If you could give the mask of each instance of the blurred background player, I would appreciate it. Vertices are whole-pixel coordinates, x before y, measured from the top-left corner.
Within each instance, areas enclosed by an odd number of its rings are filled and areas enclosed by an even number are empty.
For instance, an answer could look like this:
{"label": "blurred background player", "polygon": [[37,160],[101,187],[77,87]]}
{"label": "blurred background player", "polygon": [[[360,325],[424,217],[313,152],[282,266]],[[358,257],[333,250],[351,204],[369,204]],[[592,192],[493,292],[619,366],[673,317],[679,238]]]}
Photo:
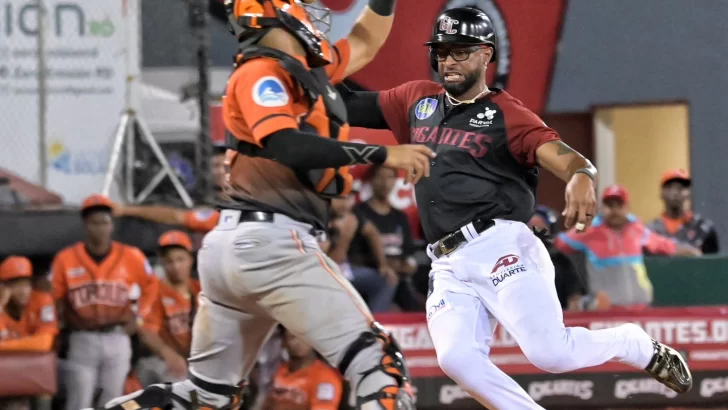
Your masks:
{"label": "blurred background player", "polygon": [[274,377],[272,386],[265,399],[262,409],[269,410],[338,410],[342,399],[343,380],[338,371],[324,362],[306,342],[280,327],[280,331],[284,338],[284,347],[288,358],[280,366]]}
{"label": "blurred background player", "polygon": [[695,248],[700,249],[703,254],[714,254],[719,252],[719,245],[718,236],[712,221],[692,212],[689,206],[691,179],[687,171],[683,169],[667,170],[663,175],[661,181],[661,199],[664,205],[664,210],[662,215],[654,220],[648,225],[649,229],[658,234],[672,238],[682,243],[688,244]]}
{"label": "blurred background player", "polygon": [[[51,352],[55,337],[58,331],[54,304],[52,296],[48,293],[33,290],[31,282],[32,272],[32,266],[29,259],[19,256],[9,256],[0,265],[0,354],[12,354],[16,352]],[[30,401],[26,398],[1,398],[0,407],[4,410],[19,410],[30,409]]]}
{"label": "blurred background player", "polygon": [[679,244],[671,239],[650,231],[633,215],[629,213],[629,195],[625,188],[618,185],[613,185],[606,188],[602,194],[602,208],[600,214],[594,220],[591,227],[584,232],[578,232],[574,229],[559,235],[555,246],[564,253],[580,252],[586,254],[586,267],[589,285],[592,290],[605,292],[612,306],[626,308],[641,309],[650,305],[653,299],[652,286],[647,274],[643,259],[643,248],[656,255],[675,255],[698,256],[700,251],[688,245]]}
{"label": "blurred background player", "polygon": [[139,359],[136,368],[136,375],[143,386],[159,383],[184,380],[187,375],[187,366],[186,359],[189,355],[191,340],[191,329],[197,305],[196,299],[200,289],[199,281],[191,277],[194,264],[194,258],[191,238],[183,232],[174,230],[161,235],[158,242],[158,249],[165,275],[159,284],[159,295],[143,321],[143,325],[139,330],[140,341],[155,355]]}
{"label": "blurred background player", "polygon": [[[192,231],[207,232],[213,229],[218,221],[219,213],[210,204],[190,210],[156,205],[136,205],[114,204],[114,215],[118,217],[133,217],[168,225],[184,227]],[[223,146],[214,146],[214,154],[211,158],[211,173],[216,195],[216,201],[223,202],[229,198],[224,190],[226,178],[225,156],[227,149]]]}
{"label": "blurred background player", "polygon": [[67,337],[67,351],[61,351],[68,363],[64,366],[72,371],[63,373],[67,388],[66,409],[73,410],[91,407],[96,389],[101,389],[99,399],[104,402],[121,394],[129,371],[132,352],[130,337],[127,331],[135,327],[137,317],[132,309],[131,299],[138,299],[138,316],[143,317],[151,307],[157,296],[157,280],[147,259],[139,249],[113,241],[112,203],[108,198],[94,194],[83,202],[81,210],[85,239],[62,250],[54,257],[51,276],[52,290],[63,331]]}
{"label": "blurred background player", "polygon": [[[384,312],[388,310],[393,300],[399,279],[397,274],[390,266],[387,259],[381,234],[374,224],[353,211],[353,196],[332,199],[331,204],[332,217],[329,224],[329,234],[331,242],[331,246],[327,253],[341,268],[343,273],[366,302],[372,313]],[[363,259],[361,254],[353,252],[352,246],[357,246],[356,250],[361,251],[364,245],[367,259]]]}

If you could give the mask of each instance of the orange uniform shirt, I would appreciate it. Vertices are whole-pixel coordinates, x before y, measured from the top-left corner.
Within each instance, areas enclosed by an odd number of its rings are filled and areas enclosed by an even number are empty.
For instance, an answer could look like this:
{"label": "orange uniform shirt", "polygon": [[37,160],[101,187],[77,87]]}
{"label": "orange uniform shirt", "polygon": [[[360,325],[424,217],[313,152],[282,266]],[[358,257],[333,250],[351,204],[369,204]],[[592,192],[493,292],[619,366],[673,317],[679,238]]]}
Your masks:
{"label": "orange uniform shirt", "polygon": [[317,358],[311,365],[293,372],[289,371],[287,363],[283,363],[275,374],[270,392],[266,398],[263,408],[267,410],[337,410],[341,401],[343,388],[343,380],[338,372]]}
{"label": "orange uniform shirt", "polygon": [[160,280],[159,289],[159,295],[152,307],[144,319],[144,328],[158,334],[167,345],[173,348],[184,357],[188,357],[191,343],[191,330],[197,303],[196,299],[200,291],[199,281],[191,280],[189,288],[189,295],[183,295],[166,282]]}
{"label": "orange uniform shirt", "polygon": [[196,209],[194,210],[185,212],[184,225],[188,230],[199,232],[208,232],[214,229],[218,222],[220,214],[218,211],[211,209]]}
{"label": "orange uniform shirt", "polygon": [[0,312],[0,351],[21,351],[46,352],[52,349],[54,339],[58,331],[58,327],[53,297],[48,293],[33,290],[28,304],[24,309],[18,321],[14,320],[6,311]]}
{"label": "orange uniform shirt", "polygon": [[63,306],[63,318],[67,326],[76,330],[91,329],[109,325],[124,324],[133,318],[130,300],[136,287],[139,292],[137,303],[139,317],[144,317],[156,299],[157,295],[158,281],[147,259],[139,249],[116,242],[112,243],[111,251],[99,265],[86,251],[83,243],[80,242],[62,250],[56,256],[52,265],[52,290],[54,298]]}

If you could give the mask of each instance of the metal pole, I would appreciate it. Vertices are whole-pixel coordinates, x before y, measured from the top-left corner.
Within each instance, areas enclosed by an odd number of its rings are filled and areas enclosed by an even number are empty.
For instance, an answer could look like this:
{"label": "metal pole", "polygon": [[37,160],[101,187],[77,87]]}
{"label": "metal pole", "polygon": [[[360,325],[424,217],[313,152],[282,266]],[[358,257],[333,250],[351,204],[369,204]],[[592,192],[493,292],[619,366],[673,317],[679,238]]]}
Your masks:
{"label": "metal pole", "polygon": [[209,0],[188,0],[189,27],[194,40],[198,77],[198,101],[200,112],[200,129],[198,141],[195,148],[195,163],[197,171],[200,191],[204,202],[209,203],[213,201],[213,187],[211,181],[211,167],[210,162],[212,154],[212,145],[210,136],[209,81],[210,64],[209,59],[209,37],[207,31],[207,13]]}
{"label": "metal pole", "polygon": [[45,8],[42,0],[36,0],[37,8],[37,66],[38,88],[38,152],[40,185],[45,188],[48,188],[47,173],[48,166],[47,151],[47,80],[46,76],[47,72],[45,53]]}

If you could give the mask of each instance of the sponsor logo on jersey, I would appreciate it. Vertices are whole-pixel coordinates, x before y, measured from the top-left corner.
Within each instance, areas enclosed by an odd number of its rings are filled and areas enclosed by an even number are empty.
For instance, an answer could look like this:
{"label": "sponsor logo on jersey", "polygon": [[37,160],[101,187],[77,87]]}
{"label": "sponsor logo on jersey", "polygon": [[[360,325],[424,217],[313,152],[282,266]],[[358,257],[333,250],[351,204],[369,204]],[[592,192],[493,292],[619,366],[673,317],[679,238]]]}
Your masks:
{"label": "sponsor logo on jersey", "polygon": [[317,386],[316,399],[323,401],[330,401],[334,400],[335,396],[335,388],[333,384],[329,383],[322,383]]}
{"label": "sponsor logo on jersey", "polygon": [[265,107],[281,107],[287,105],[290,98],[282,82],[277,78],[273,76],[266,76],[259,79],[255,84],[253,88],[253,99],[256,104]]}
{"label": "sponsor logo on jersey", "polygon": [[433,319],[438,315],[450,309],[449,305],[444,298],[441,298],[436,300],[427,307],[427,321],[431,321]]}
{"label": "sponsor logo on jersey", "polygon": [[485,111],[477,114],[475,118],[470,118],[469,125],[472,127],[478,128],[487,127],[492,125],[493,119],[497,111],[488,107],[486,107]]}
{"label": "sponsor logo on jersey", "polygon": [[415,108],[415,115],[417,119],[422,120],[429,118],[435,111],[438,105],[438,100],[431,98],[426,98],[419,101]]}

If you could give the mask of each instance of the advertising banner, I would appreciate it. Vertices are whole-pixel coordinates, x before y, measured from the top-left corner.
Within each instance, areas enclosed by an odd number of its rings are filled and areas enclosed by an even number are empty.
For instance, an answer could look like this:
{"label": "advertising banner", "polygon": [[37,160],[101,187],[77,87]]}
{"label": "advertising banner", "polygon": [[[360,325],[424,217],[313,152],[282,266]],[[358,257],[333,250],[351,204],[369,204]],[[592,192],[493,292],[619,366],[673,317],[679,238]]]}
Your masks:
{"label": "advertising banner", "polygon": [[[61,195],[66,203],[79,203],[86,196],[102,189],[115,133],[121,115],[127,104],[127,82],[139,75],[138,13],[137,0],[44,0],[42,35],[39,43],[39,10],[35,0],[11,0],[0,7],[0,132],[3,148],[0,152],[0,166],[33,183],[40,184],[44,171],[47,176],[47,189]],[[41,121],[45,127],[46,145],[40,147]],[[48,166],[42,170],[40,150],[45,150]],[[38,101],[42,95],[46,96],[44,106]]]}
{"label": "advertising banner", "polygon": [[[695,386],[689,394],[679,396],[655,381],[643,371],[615,362],[566,374],[548,374],[536,368],[529,363],[511,336],[500,325],[495,329],[490,358],[502,370],[516,379],[533,398],[546,407],[648,405],[665,403],[706,404],[725,402],[728,398],[728,307],[680,308],[654,309],[636,312],[595,312],[565,315],[566,326],[580,326],[595,330],[631,322],[639,325],[656,340],[670,344],[686,358],[695,378]],[[445,376],[439,368],[425,320],[425,314],[387,314],[378,316],[382,324],[390,330],[404,351],[414,383],[418,390],[422,406],[464,403],[465,408],[473,408],[474,401]]]}

